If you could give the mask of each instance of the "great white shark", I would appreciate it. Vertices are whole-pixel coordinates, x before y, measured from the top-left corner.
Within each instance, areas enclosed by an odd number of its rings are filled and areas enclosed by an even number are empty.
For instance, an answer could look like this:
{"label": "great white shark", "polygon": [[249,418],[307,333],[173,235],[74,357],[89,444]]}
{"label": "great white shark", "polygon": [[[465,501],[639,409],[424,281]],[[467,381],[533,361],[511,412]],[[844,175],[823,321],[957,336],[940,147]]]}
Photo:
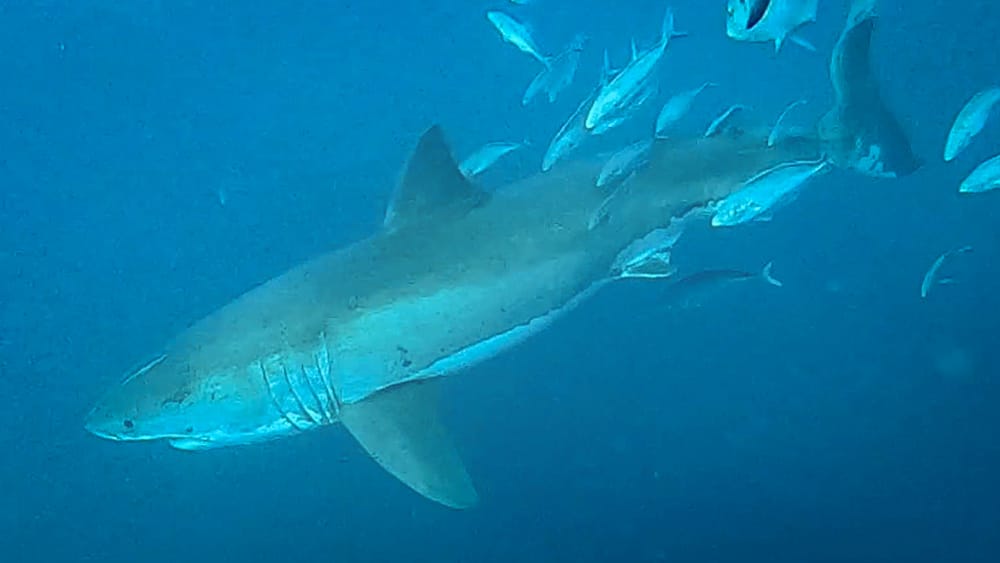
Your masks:
{"label": "great white shark", "polygon": [[460,173],[440,128],[432,127],[421,137],[404,171],[381,228],[364,240],[313,259],[253,289],[176,336],[155,359],[109,390],[88,415],[85,427],[96,436],[119,441],[165,440],[178,449],[196,450],[261,442],[340,423],[380,465],[420,494],[452,508],[475,505],[477,492],[436,412],[433,379],[463,371],[536,333],[618,277],[622,254],[652,232],[731,193],[760,171],[784,162],[825,158],[838,166],[877,176],[903,176],[920,165],[898,123],[883,104],[868,61],[876,14],[863,3],[853,11],[832,55],[830,72],[835,94],[835,106],[822,120],[815,135],[786,138],[769,148],[766,132],[656,141],[648,162],[614,198],[594,187],[602,163],[594,160],[571,161],[488,194]]}

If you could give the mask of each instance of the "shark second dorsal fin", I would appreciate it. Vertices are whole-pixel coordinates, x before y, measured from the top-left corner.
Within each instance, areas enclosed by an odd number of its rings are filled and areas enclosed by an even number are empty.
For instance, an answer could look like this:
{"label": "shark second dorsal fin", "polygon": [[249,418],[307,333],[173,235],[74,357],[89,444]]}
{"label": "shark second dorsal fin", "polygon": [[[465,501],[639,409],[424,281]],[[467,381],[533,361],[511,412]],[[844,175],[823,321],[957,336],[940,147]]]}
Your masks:
{"label": "shark second dorsal fin", "polygon": [[471,507],[477,503],[478,495],[449,435],[437,415],[437,401],[433,386],[427,382],[411,382],[388,388],[356,403],[342,405],[339,414],[340,420],[362,446],[383,468],[421,495],[449,507],[459,509]]}
{"label": "shark second dorsal fin", "polygon": [[425,220],[430,217],[455,216],[463,214],[485,202],[488,194],[470,182],[459,170],[440,127],[435,124],[422,135],[404,171],[403,176],[389,205],[384,221],[384,227],[394,230],[404,225]]}

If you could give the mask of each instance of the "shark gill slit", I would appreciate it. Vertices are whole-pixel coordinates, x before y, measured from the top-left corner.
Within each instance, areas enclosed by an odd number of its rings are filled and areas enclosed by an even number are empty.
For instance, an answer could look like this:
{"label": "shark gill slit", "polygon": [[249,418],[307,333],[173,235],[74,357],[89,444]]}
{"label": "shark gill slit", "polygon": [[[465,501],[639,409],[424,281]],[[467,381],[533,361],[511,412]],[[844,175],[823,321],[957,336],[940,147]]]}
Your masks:
{"label": "shark gill slit", "polygon": [[321,424],[321,422],[307,407],[299,394],[297,389],[291,378],[284,362],[281,362],[281,369],[290,393],[304,416],[315,425]]}
{"label": "shark gill slit", "polygon": [[[315,388],[314,383],[308,372],[308,370],[305,364],[300,364],[299,367],[306,386],[315,402],[321,418],[316,424],[330,424],[332,420],[328,409],[325,402]],[[322,372],[317,372],[317,374],[322,380]]]}
{"label": "shark gill slit", "polygon": [[288,422],[291,427],[300,432],[305,432],[307,429],[300,426],[293,419],[282,407],[273,389],[265,367],[262,360],[257,362],[260,369],[264,384],[265,389],[266,388],[274,406],[279,414]]}
{"label": "shark gill slit", "polygon": [[[331,374],[329,359],[329,348],[324,334],[321,334],[322,343],[322,347],[321,351],[323,358],[322,360],[318,351],[313,357],[315,363],[321,380],[327,392],[327,396],[332,404],[333,409],[332,415],[339,417],[341,402],[334,389],[330,378]],[[326,365],[326,371],[324,376],[323,365]],[[331,423],[333,417],[331,415]]]}

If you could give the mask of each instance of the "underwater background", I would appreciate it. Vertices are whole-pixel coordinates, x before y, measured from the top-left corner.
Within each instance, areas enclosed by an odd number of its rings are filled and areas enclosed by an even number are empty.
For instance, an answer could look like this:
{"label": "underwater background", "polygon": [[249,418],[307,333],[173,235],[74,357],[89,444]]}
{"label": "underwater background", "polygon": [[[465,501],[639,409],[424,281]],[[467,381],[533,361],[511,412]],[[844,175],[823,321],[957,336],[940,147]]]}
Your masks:
{"label": "underwater background", "polygon": [[[910,178],[880,181],[840,171],[823,177],[771,221],[683,238],[673,258],[687,269],[738,268],[755,271],[771,260],[784,288],[748,283],[710,295],[695,307],[678,307],[655,281],[615,283],[535,339],[444,383],[447,418],[482,499],[475,509],[454,512],[424,499],[387,474],[337,427],[262,445],[189,454],[158,443],[118,444],[86,434],[82,419],[101,393],[183,328],[245,291],[306,259],[377,230],[400,169],[421,131],[439,122],[459,155],[491,140],[530,140],[530,146],[482,177],[490,188],[533,173],[552,134],[598,80],[602,50],[624,65],[631,37],[648,46],[659,32],[663,0],[536,0],[528,6],[478,1],[322,1],[16,0],[0,2],[0,477],[0,561],[534,561],[734,562],[909,561],[990,562],[1000,560],[1000,296],[1000,191],[960,197],[956,186],[975,164],[1000,151],[1000,128],[988,127],[958,160],[942,163],[941,147],[954,115],[971,94],[997,82],[1000,5],[986,0],[882,0],[874,52],[883,92],[926,164]],[[723,0],[672,0],[678,27],[691,35],[672,44],[662,67],[658,106],[671,92],[714,81],[681,125],[694,135],[732,102],[750,105],[747,120],[766,126],[793,99],[809,99],[796,120],[811,125],[832,102],[827,59],[847,14],[847,0],[822,0],[818,21],[801,31],[820,51],[730,41],[725,35]],[[538,64],[501,41],[483,14],[498,7],[532,23],[539,43],[552,52],[582,31],[589,39],[575,83],[554,103],[519,103]],[[956,281],[920,299],[920,279],[938,254],[965,244],[975,248],[948,267]],[[656,115],[652,107],[634,122],[581,150],[590,155],[632,142]]]}

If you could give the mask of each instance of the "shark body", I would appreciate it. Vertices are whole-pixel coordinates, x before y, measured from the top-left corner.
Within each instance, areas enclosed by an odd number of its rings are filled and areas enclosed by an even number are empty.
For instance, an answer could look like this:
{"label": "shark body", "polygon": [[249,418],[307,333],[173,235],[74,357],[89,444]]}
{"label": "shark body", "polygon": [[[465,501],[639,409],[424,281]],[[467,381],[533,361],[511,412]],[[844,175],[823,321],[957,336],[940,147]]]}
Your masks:
{"label": "shark body", "polygon": [[[860,157],[869,159],[854,168],[869,172],[873,155],[911,156],[905,137],[881,138],[863,124],[891,122],[873,87],[841,88],[827,126],[837,137],[789,137],[769,148],[766,131],[686,140],[656,140],[648,163],[613,198],[594,187],[601,161],[572,161],[488,194],[460,174],[440,128],[434,126],[422,136],[406,168],[382,228],[368,238],[311,260],[252,290],[184,331],[165,347],[162,355],[110,390],[89,415],[85,426],[97,436],[120,441],[166,440],[179,449],[194,450],[259,442],[341,423],[384,468],[422,495],[453,508],[474,505],[477,493],[435,411],[432,379],[457,373],[532,336],[616,278],[614,263],[629,245],[693,210],[725,198],[756,173],[784,162],[826,158],[848,168]],[[849,24],[842,39],[853,48],[836,59],[839,65],[866,64],[872,25]],[[865,150],[844,137],[867,143],[892,143],[892,150]],[[881,176],[898,164],[882,159],[876,167]]]}

